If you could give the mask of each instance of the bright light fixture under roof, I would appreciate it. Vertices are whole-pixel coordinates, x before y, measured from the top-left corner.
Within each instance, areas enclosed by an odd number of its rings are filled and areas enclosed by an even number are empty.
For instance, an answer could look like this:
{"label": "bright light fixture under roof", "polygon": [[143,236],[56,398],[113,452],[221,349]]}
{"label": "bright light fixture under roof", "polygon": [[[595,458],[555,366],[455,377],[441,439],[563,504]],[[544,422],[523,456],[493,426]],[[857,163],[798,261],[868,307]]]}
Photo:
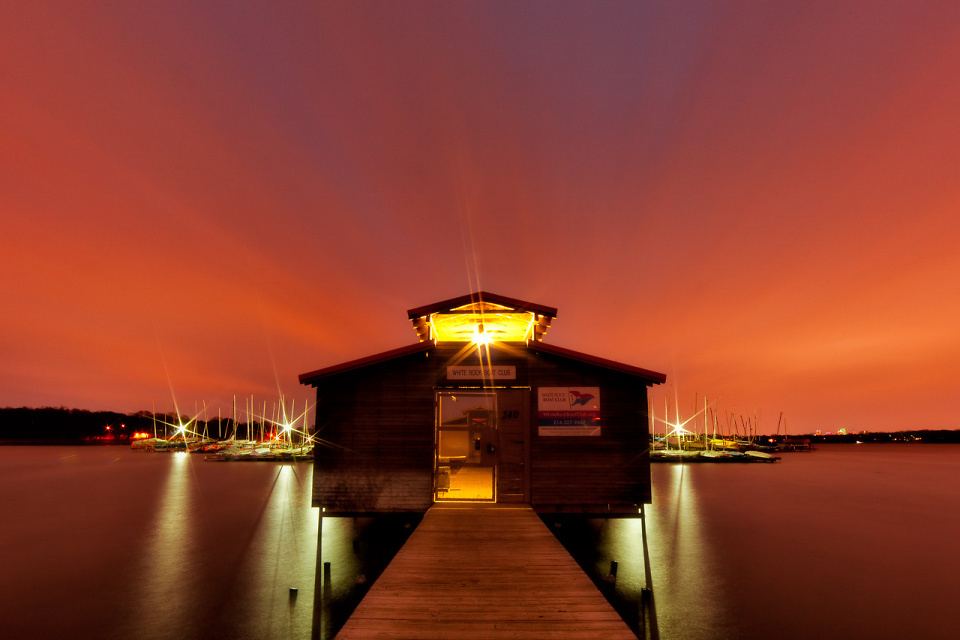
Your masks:
{"label": "bright light fixture under roof", "polygon": [[413,323],[420,341],[473,343],[478,324],[483,324],[485,333],[489,334],[493,342],[515,342],[540,341],[556,315],[556,309],[495,294],[483,292],[478,292],[430,305],[408,310],[408,317]]}
{"label": "bright light fixture under roof", "polygon": [[485,331],[483,323],[479,323],[475,331],[472,335],[472,341],[478,345],[487,345],[493,342],[493,336]]}
{"label": "bright light fixture under roof", "polygon": [[[468,305],[443,313],[434,313],[429,316],[429,322],[432,327],[434,338],[441,342],[453,341],[458,342],[472,341],[479,344],[487,344],[492,341],[521,342],[531,337],[532,327],[536,319],[532,312],[520,312],[498,305],[485,304],[483,308],[474,308],[480,305]],[[482,333],[485,337],[478,340]]]}

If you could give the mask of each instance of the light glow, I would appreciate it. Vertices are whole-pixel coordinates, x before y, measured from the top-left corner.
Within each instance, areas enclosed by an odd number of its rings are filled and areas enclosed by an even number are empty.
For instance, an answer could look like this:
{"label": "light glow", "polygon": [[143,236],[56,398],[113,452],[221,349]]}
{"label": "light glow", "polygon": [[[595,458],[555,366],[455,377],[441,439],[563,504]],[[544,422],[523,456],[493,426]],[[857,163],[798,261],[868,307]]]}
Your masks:
{"label": "light glow", "polygon": [[481,322],[472,335],[472,340],[476,345],[481,346],[488,345],[493,342],[493,337],[484,330],[484,326]]}
{"label": "light glow", "polygon": [[[473,342],[477,344],[488,344],[493,341],[520,342],[530,339],[536,320],[535,313],[518,311],[506,306],[487,302],[478,302],[459,307],[443,313],[434,313],[427,317],[427,322],[431,328],[431,336],[439,342]],[[476,339],[481,332],[489,336],[481,340]]]}

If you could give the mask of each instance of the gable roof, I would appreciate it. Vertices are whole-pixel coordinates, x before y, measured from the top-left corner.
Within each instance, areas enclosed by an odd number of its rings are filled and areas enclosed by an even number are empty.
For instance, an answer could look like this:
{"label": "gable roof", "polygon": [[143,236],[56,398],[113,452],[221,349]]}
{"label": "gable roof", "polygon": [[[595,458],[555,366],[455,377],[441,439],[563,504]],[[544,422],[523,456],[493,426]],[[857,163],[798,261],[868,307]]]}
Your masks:
{"label": "gable roof", "polygon": [[434,345],[428,342],[422,342],[358,359],[335,365],[299,375],[300,384],[312,384],[315,380],[348,371],[361,368],[430,350]]}
{"label": "gable roof", "polygon": [[[664,383],[666,379],[665,374],[607,359],[536,341],[529,341],[526,346],[531,352],[554,355],[642,378],[654,384]],[[433,342],[423,342],[407,346],[305,373],[299,376],[300,383],[314,386],[319,379],[416,354],[429,351],[434,348]]]}
{"label": "gable roof", "polygon": [[534,313],[556,319],[557,313],[556,308],[525,301],[488,292],[480,291],[439,302],[408,310],[408,318],[413,320],[430,314],[449,311],[468,304],[480,302],[492,303],[510,307],[517,311]]}
{"label": "gable roof", "polygon": [[665,383],[666,375],[662,373],[583,353],[541,342],[531,342],[527,345],[529,349],[534,352],[556,355],[601,367],[645,378],[656,384]]}

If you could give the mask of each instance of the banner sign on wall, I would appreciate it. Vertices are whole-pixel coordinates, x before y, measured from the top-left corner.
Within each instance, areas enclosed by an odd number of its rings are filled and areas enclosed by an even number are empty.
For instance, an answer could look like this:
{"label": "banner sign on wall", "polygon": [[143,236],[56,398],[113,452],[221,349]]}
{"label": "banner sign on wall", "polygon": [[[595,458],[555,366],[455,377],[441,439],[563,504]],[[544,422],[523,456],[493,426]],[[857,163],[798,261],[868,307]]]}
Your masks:
{"label": "banner sign on wall", "polygon": [[538,392],[538,436],[597,436],[601,435],[600,416],[600,393],[598,387],[539,387]]}

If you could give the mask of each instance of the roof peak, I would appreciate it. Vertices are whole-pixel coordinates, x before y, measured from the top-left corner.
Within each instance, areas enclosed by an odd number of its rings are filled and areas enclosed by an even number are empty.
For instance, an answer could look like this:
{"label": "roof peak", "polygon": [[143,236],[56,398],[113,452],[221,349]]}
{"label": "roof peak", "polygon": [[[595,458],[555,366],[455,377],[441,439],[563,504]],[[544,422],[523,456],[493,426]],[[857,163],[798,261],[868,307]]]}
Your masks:
{"label": "roof peak", "polygon": [[420,340],[459,341],[481,340],[520,341],[530,340],[539,341],[557,314],[556,308],[483,291],[479,291],[432,304],[408,310],[408,316],[414,325]]}
{"label": "roof peak", "polygon": [[522,312],[526,311],[553,318],[557,318],[557,308],[543,305],[484,291],[479,291],[446,300],[408,310],[408,318],[412,320],[429,314],[453,310],[464,305],[481,303],[488,304],[496,304],[508,307],[514,311]]}

